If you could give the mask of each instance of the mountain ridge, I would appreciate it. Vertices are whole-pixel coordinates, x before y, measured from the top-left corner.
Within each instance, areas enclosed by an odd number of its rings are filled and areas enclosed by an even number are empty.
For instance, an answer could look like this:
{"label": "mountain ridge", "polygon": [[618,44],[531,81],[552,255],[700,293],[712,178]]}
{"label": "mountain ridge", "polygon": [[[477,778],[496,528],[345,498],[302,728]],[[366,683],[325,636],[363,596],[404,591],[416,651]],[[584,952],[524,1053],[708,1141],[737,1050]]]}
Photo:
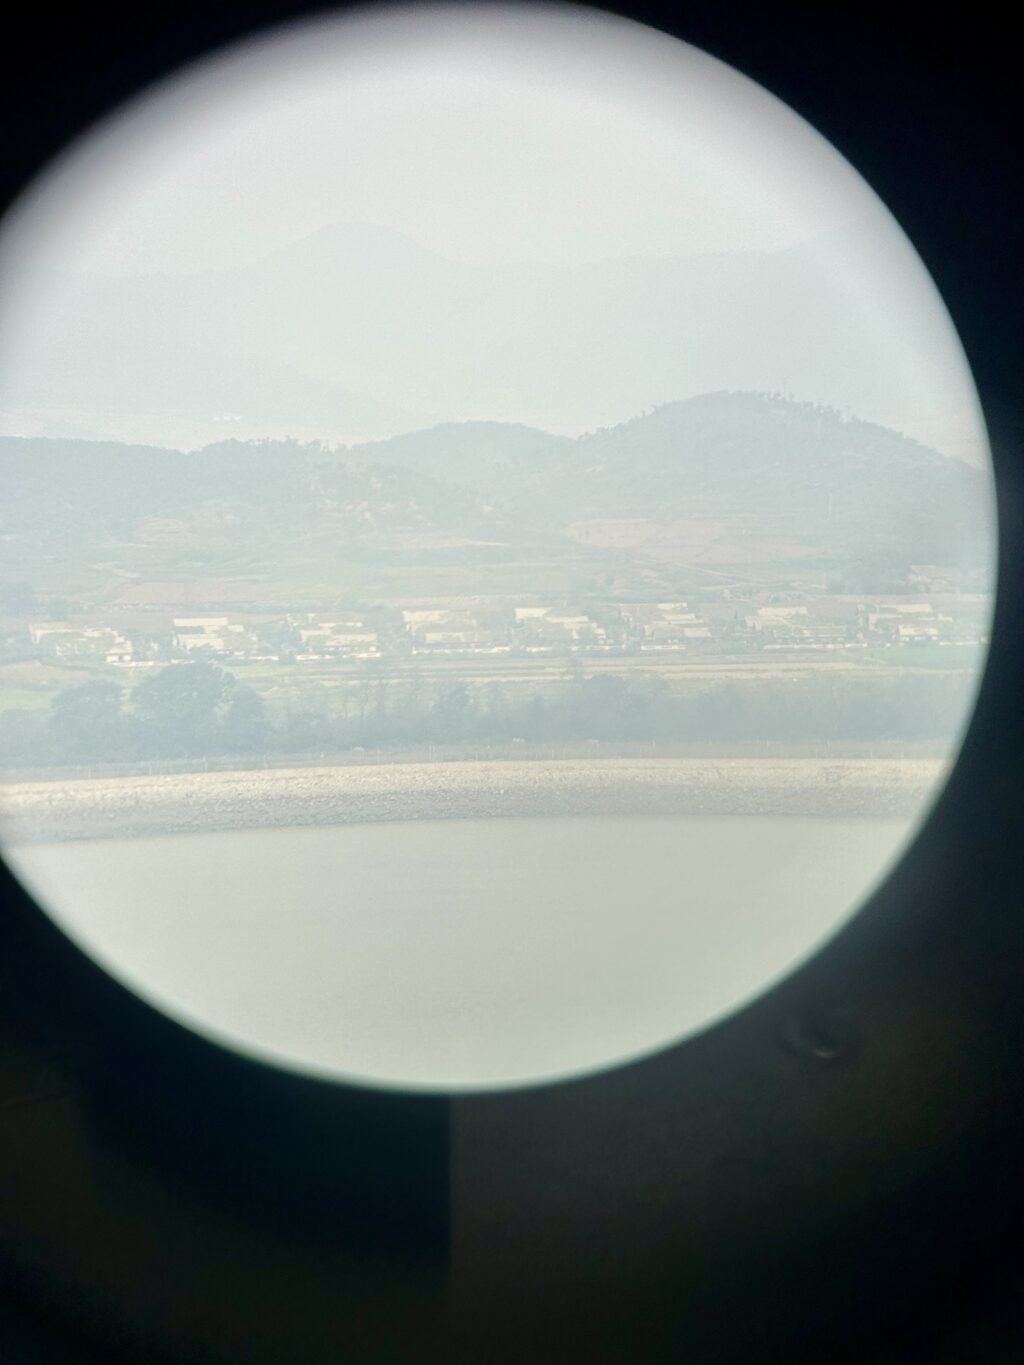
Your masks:
{"label": "mountain ridge", "polygon": [[574,439],[500,421],[445,424],[385,441],[330,448],[321,442],[224,440],[194,452],[37,438],[0,438],[0,529],[9,570],[30,578],[33,565],[119,563],[134,574],[159,575],[286,571],[302,576],[314,562],[323,581],[346,566],[389,562],[463,565],[484,550],[493,560],[572,563],[583,553],[618,564],[624,540],[615,528],[631,523],[683,528],[677,536],[640,537],[669,560],[686,561],[686,535],[698,528],[701,545],[716,544],[717,562],[804,562],[856,578],[868,565],[898,576],[914,563],[939,564],[972,574],[986,569],[993,537],[991,487],[986,474],[897,433],[778,395],[720,392],[661,406],[626,423]]}
{"label": "mountain ridge", "polygon": [[[863,412],[873,420],[914,430],[923,418],[934,424],[937,394],[956,395],[963,387],[962,363],[934,329],[904,336],[862,304],[865,281],[884,279],[897,313],[921,303],[913,281],[901,286],[896,262],[876,269],[869,247],[843,241],[839,254],[819,243],[770,251],[608,257],[578,266],[504,262],[469,264],[432,251],[391,228],[333,224],[244,265],[190,275],[97,277],[55,283],[6,364],[0,406],[28,423],[74,407],[80,435],[107,435],[146,443],[203,445],[215,439],[217,414],[233,413],[244,436],[300,428],[302,436],[365,442],[479,414],[559,431],[616,425],[640,410],[713,390],[796,390],[800,396]],[[864,278],[849,277],[851,259]]]}

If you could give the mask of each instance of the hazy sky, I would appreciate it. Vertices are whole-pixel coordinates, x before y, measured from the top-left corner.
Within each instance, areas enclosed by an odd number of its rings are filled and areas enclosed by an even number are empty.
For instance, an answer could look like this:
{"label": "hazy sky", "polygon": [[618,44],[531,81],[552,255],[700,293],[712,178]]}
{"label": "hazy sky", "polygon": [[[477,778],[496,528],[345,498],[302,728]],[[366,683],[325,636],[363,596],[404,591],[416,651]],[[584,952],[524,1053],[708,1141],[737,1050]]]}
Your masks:
{"label": "hazy sky", "polygon": [[[875,373],[830,387],[780,356],[778,377],[796,396],[840,404],[970,459],[983,459],[984,437],[969,373],[940,298],[898,227],[860,177],[813,129],[773,96],[711,57],[654,30],[579,7],[419,6],[381,9],[294,26],[205,61],[130,106],[57,161],[0,232],[5,363],[16,365],[20,326],[44,339],[62,326],[59,299],[46,299],[28,268],[65,273],[193,272],[242,265],[329,224],[360,222],[395,228],[426,247],[463,262],[521,260],[571,266],[610,256],[777,250],[800,243],[822,243],[817,269],[838,301],[833,332],[855,321],[878,360]],[[674,391],[657,394],[657,402],[688,395],[685,374]],[[737,387],[735,366],[718,386]],[[372,396],[401,403],[398,392]],[[29,430],[19,416],[9,430]],[[525,401],[521,419],[535,418]]]}
{"label": "hazy sky", "polygon": [[332,222],[364,221],[389,225],[444,253],[467,261],[510,256],[570,264],[606,255],[775,247],[806,238],[874,208],[854,176],[817,136],[786,108],[702,53],[637,25],[558,11],[468,13],[424,6],[386,16],[351,18],[248,44],[234,55],[205,62],[185,83],[171,83],[134,119],[120,118],[97,135],[74,169],[75,196],[64,200],[51,244],[68,266],[117,271],[198,269],[236,264]]}

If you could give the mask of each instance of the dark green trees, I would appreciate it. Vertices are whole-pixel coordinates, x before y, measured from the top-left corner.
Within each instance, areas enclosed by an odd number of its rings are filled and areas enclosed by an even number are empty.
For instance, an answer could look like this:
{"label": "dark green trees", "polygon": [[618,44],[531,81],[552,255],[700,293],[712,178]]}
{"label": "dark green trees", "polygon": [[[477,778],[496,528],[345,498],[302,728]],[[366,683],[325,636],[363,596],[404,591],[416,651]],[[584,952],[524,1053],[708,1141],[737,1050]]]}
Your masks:
{"label": "dark green trees", "polygon": [[122,708],[122,689],[111,681],[91,681],[63,690],[53,699],[47,729],[58,758],[99,760],[117,758],[124,752],[126,745],[126,717]]}
{"label": "dark green trees", "polygon": [[209,661],[190,661],[171,665],[146,678],[131,693],[126,704],[123,688],[110,681],[93,681],[69,688],[56,695],[48,716],[47,737],[55,761],[121,762],[139,758],[185,758],[230,753],[256,753],[267,745],[271,729],[263,701],[247,685],[238,683],[233,675]]}
{"label": "dark green trees", "polygon": [[211,662],[197,660],[168,666],[144,681],[132,692],[132,725],[140,752],[159,757],[182,757],[223,752],[253,752],[267,742],[268,723],[263,702],[248,686],[238,683],[233,675]]}

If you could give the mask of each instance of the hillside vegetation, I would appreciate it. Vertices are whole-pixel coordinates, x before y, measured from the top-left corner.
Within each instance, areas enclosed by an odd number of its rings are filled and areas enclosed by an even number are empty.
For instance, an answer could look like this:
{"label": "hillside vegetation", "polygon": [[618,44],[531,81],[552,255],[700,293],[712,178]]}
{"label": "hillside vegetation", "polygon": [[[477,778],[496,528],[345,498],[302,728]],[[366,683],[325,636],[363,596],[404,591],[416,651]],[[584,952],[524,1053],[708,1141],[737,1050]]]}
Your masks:
{"label": "hillside vegetation", "polygon": [[[647,537],[646,558],[762,567],[799,560],[855,578],[876,571],[898,576],[911,564],[927,562],[970,574],[986,565],[990,542],[990,492],[986,474],[888,430],[845,418],[831,410],[764,395],[722,393],[667,405],[616,427],[571,440],[519,425],[482,422],[444,425],[385,441],[339,448],[295,441],[223,442],[195,452],[54,439],[0,438],[0,524],[5,580],[24,579],[52,591],[75,594],[126,576],[183,579],[221,574],[266,582],[339,581],[381,565],[424,569],[484,564],[608,566],[616,572],[634,557],[627,539],[580,534],[580,523],[639,520],[663,531]],[[693,543],[671,531],[673,522],[690,525]]]}

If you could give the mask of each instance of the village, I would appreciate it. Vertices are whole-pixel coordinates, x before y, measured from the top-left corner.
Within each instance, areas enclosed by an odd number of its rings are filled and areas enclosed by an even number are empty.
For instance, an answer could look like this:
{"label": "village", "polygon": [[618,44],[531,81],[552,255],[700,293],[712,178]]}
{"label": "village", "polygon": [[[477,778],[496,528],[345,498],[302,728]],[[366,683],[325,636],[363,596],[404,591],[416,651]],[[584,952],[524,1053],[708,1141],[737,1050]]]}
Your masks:
{"label": "village", "polygon": [[424,600],[401,605],[343,606],[322,613],[225,611],[182,615],[156,610],[95,610],[63,620],[32,619],[20,626],[21,650],[7,650],[44,662],[133,670],[201,657],[226,665],[330,665],[346,670],[373,662],[469,663],[502,658],[540,665],[580,656],[643,661],[653,669],[662,663],[791,654],[830,656],[880,650],[920,651],[922,647],[979,646],[986,643],[991,599],[982,594],[947,592],[874,596],[762,591],[741,596],[726,589],[686,601],[520,601],[486,598]]}

